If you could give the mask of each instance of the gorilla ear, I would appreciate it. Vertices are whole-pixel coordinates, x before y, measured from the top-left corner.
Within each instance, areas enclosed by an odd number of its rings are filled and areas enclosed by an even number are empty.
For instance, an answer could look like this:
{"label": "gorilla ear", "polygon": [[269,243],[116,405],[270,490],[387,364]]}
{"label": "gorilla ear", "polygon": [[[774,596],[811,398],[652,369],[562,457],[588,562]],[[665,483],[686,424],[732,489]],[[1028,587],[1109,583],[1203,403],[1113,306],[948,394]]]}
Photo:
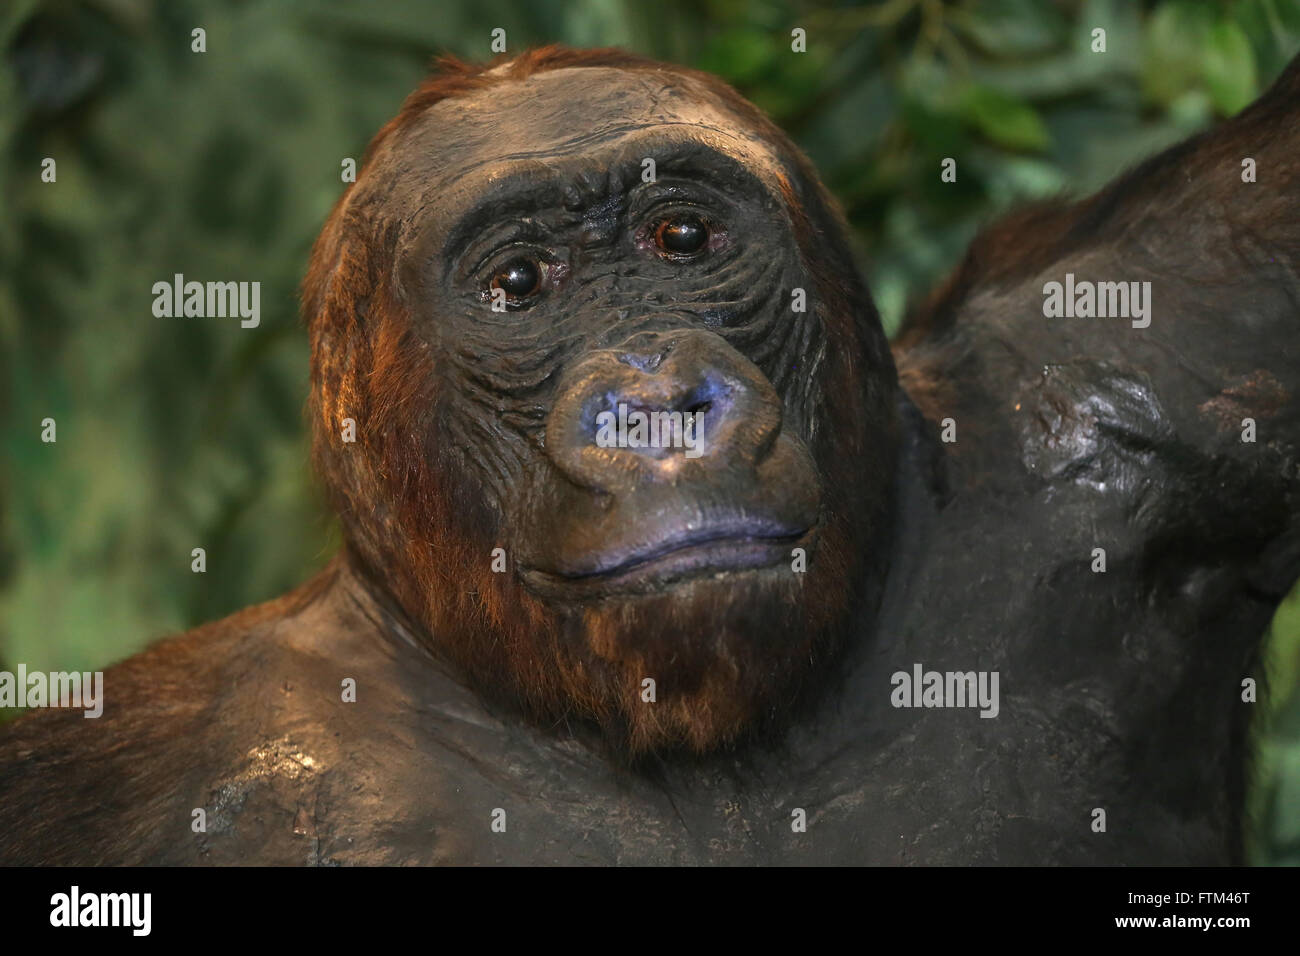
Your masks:
{"label": "gorilla ear", "polygon": [[310,335],[314,336],[317,330],[318,319],[327,299],[341,250],[341,239],[340,212],[349,197],[346,191],[335,204],[325,224],[313,245],[309,258],[309,264],[300,286],[301,317]]}
{"label": "gorilla ear", "polygon": [[368,320],[384,269],[385,250],[392,246],[362,233],[365,222],[350,211],[349,202],[358,186],[354,185],[337,202],[312,249],[309,266],[301,288],[301,318],[308,331],[311,348],[311,382],[313,402],[319,412],[334,407],[340,396],[349,392],[368,371]]}
{"label": "gorilla ear", "polygon": [[368,241],[346,242],[346,233],[358,231],[359,224],[349,212],[349,202],[356,188],[354,184],[336,203],[312,249],[309,265],[301,287],[302,317],[313,340],[327,325],[337,327],[362,318],[375,285],[375,270],[371,250],[376,244]]}
{"label": "gorilla ear", "polygon": [[349,317],[355,294],[344,274],[359,271],[343,263],[341,212],[348,198],[346,193],[336,205],[314,245],[301,291],[303,321],[307,328],[310,342],[311,402],[313,413],[313,426],[319,440],[319,428],[328,427],[348,370],[348,350],[343,346],[349,335],[358,332],[355,318]]}

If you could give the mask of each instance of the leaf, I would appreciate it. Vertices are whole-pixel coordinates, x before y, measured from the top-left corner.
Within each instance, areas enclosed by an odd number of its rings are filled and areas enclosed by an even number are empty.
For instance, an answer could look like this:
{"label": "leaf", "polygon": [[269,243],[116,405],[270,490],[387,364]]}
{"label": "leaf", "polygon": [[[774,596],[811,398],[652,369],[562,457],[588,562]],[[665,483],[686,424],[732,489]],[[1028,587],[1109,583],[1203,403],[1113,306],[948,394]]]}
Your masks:
{"label": "leaf", "polygon": [[1215,107],[1225,115],[1233,115],[1249,104],[1254,98],[1258,89],[1258,78],[1253,48],[1241,27],[1233,21],[1225,20],[1216,25],[1210,32],[1203,62],[1203,76]]}
{"label": "leaf", "polygon": [[1212,26],[1212,11],[1206,6],[1181,2],[1169,2],[1161,5],[1148,20],[1143,36],[1142,87],[1146,99],[1163,107],[1199,84],[1203,69],[1202,63]]}
{"label": "leaf", "polygon": [[737,29],[723,33],[709,45],[702,57],[701,69],[729,77],[732,83],[740,84],[761,78],[770,71],[775,49],[772,39],[768,34],[758,31]]}
{"label": "leaf", "polygon": [[977,49],[997,57],[1013,58],[1045,53],[1062,43],[1067,35],[1066,25],[1060,12],[1055,6],[1031,0],[990,0],[970,10],[957,9],[951,22]]}
{"label": "leaf", "polygon": [[1027,104],[990,87],[976,85],[968,88],[962,97],[959,108],[960,115],[994,143],[1013,149],[1041,151],[1048,145],[1050,137],[1047,128],[1037,112]]}
{"label": "leaf", "polygon": [[1300,0],[1274,0],[1272,7],[1280,24],[1287,29],[1294,32],[1300,32]]}

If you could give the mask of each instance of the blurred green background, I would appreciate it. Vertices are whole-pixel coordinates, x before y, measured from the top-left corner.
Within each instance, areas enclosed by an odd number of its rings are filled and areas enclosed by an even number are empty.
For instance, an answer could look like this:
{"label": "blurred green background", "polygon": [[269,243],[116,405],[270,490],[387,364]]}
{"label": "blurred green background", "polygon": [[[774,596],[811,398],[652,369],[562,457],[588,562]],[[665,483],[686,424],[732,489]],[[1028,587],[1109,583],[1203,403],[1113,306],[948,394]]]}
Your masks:
{"label": "blurred green background", "polygon": [[[1022,201],[1093,190],[1132,163],[1246,106],[1300,48],[1300,0],[1242,0],[1234,3],[1013,0],[980,3],[919,0],[811,5],[777,0],[447,0],[81,0],[5,0],[0,15],[0,449],[0,668],[100,668],[156,638],[275,596],[311,575],[337,547],[338,535],[309,476],[302,414],[307,388],[307,346],[296,312],[296,290],[312,241],[342,187],[341,161],[360,154],[440,51],[487,59],[492,28],[505,28],[510,51],[547,42],[619,46],[719,73],[775,117],[806,150],[849,214],[861,263],[889,329],[956,261],[981,224]],[[1300,862],[1300,600],[1295,593],[1279,614],[1265,655],[1270,691],[1259,706],[1250,846],[1256,862]],[[199,280],[261,280],[262,325],[243,331],[235,320],[155,320],[151,286],[178,272]],[[960,158],[958,184],[938,188],[939,161]],[[193,547],[207,549],[207,574],[189,570]],[[57,420],[58,443],[40,442],[40,422]],[[793,27],[807,30],[807,53],[790,52]],[[57,160],[57,183],[39,179],[44,157]],[[1106,29],[1106,53],[1089,50],[1094,27]],[[190,51],[194,27],[206,30],[206,53]]]}

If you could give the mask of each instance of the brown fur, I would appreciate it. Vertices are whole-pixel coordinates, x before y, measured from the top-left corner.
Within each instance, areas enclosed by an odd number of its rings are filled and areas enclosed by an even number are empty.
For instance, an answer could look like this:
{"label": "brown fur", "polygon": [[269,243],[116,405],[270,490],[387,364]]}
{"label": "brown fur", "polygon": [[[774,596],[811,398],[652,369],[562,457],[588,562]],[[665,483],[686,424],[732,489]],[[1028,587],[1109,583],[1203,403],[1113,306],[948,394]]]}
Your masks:
{"label": "brown fur", "polygon": [[[400,607],[409,625],[482,693],[520,707],[539,721],[594,720],[629,754],[678,746],[703,752],[775,723],[825,674],[866,591],[850,586],[865,570],[850,543],[882,530],[888,498],[865,507],[853,499],[863,485],[853,466],[893,447],[897,440],[892,410],[893,370],[867,294],[848,259],[840,217],[806,161],[775,126],[733,91],[708,75],[682,71],[700,79],[737,114],[776,143],[800,170],[801,183],[783,183],[788,211],[815,286],[812,298],[833,347],[810,361],[800,388],[821,376],[804,429],[831,464],[825,526],[817,556],[821,573],[729,581],[695,580],[661,594],[556,609],[522,588],[511,575],[491,573],[489,559],[501,521],[484,505],[478,485],[439,443],[441,409],[436,363],[429,346],[413,333],[407,312],[384,279],[392,272],[392,235],[342,198],[313,249],[302,306],[312,339],[312,407],[315,461],[342,518],[353,559]],[[502,73],[446,59],[374,139],[368,157],[434,104],[490,84],[519,80],[537,71],[580,65],[663,70],[664,66],[615,50],[575,51],[551,47],[518,56]],[[643,677],[657,680],[658,704],[646,707],[639,694]],[[357,443],[341,442],[343,418],[357,421]],[[874,378],[853,361],[868,354],[882,369]],[[879,422],[884,435],[865,437],[863,422]],[[853,324],[865,308],[871,322]]]}

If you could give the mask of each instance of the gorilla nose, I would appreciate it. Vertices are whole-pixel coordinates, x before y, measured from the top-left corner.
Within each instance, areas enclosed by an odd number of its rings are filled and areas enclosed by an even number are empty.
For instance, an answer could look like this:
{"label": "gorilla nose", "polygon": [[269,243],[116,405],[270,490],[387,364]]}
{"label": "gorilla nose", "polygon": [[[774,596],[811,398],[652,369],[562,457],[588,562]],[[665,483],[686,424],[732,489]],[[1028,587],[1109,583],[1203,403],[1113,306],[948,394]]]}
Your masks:
{"label": "gorilla nose", "polygon": [[717,334],[701,330],[681,330],[670,332],[639,332],[616,347],[589,352],[565,373],[547,424],[546,451],[554,462],[580,485],[608,491],[649,481],[678,481],[688,469],[755,468],[767,454],[781,427],[781,403],[765,375]]}

